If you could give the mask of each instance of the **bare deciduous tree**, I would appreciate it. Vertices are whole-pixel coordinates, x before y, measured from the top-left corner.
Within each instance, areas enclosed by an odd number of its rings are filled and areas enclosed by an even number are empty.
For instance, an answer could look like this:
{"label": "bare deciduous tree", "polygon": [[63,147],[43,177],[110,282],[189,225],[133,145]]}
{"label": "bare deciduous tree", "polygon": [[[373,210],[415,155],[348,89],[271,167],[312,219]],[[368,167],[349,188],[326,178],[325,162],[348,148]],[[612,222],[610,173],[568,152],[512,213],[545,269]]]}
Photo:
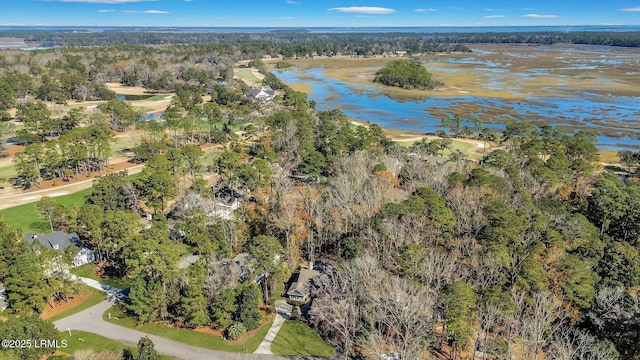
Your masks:
{"label": "bare deciduous tree", "polygon": [[612,348],[601,343],[594,337],[585,330],[565,325],[556,331],[544,356],[557,360],[614,360],[619,357]]}
{"label": "bare deciduous tree", "polygon": [[[522,353],[523,359],[525,359],[525,354],[533,354],[534,360],[538,359],[542,350],[560,325],[559,324],[564,317],[561,301],[553,298],[550,294],[541,291],[534,294],[532,303],[528,306],[527,313],[523,319],[523,332]],[[529,349],[525,352],[525,345]]]}

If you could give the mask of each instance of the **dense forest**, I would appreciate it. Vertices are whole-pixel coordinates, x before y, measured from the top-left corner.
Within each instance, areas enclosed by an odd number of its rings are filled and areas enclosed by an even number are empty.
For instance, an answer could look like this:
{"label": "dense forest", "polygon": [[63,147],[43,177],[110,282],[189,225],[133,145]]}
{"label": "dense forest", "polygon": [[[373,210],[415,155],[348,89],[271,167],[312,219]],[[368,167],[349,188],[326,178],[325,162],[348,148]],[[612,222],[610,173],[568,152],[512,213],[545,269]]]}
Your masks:
{"label": "dense forest", "polygon": [[[574,44],[634,47],[640,46],[640,33],[636,31],[623,32],[587,31],[554,32],[550,31],[538,32],[521,32],[451,33],[316,33],[301,30],[244,33],[194,32],[166,29],[165,31],[141,30],[133,32],[124,29],[98,32],[92,31],[85,32],[72,30],[63,31],[21,30],[8,30],[0,31],[0,37],[19,37],[28,42],[65,46],[99,46],[119,44],[149,45],[209,43],[231,46],[238,45],[248,52],[259,48],[272,54],[279,53],[286,54],[292,51],[298,54],[316,52],[351,52],[360,49],[375,52],[375,48],[385,44],[411,52],[428,52],[452,50],[447,44],[498,43],[540,44]],[[453,51],[459,51],[465,48],[461,47]],[[303,48],[310,49],[304,52]]]}
{"label": "dense forest", "polygon": [[[233,340],[260,326],[280,287],[298,267],[312,261],[320,274],[311,281],[313,300],[300,316],[345,358],[377,358],[392,351],[401,359],[458,359],[479,356],[485,359],[639,359],[640,282],[640,183],[637,179],[638,153],[623,152],[624,177],[601,166],[593,132],[568,133],[552,126],[537,127],[525,122],[511,124],[490,139],[501,148],[486,153],[480,161],[469,160],[461,151],[451,151],[449,139],[421,140],[408,147],[395,143],[375,124],[356,126],[339,110],[318,111],[306,95],[289,88],[256,59],[250,63],[265,74],[264,83],[280,93],[268,105],[248,98],[249,86],[232,78],[234,62],[276,49],[272,47],[244,52],[243,45],[199,44],[156,47],[117,45],[100,48],[66,48],[29,53],[3,52],[1,94],[8,124],[12,107],[25,126],[15,134],[26,142],[16,157],[16,186],[37,187],[43,178],[66,180],[82,173],[100,173],[107,167],[114,135],[134,129],[142,134],[129,161],[146,165],[139,174],[113,173],[98,177],[82,204],[66,207],[45,196],[37,205],[53,230],[76,230],[83,244],[97,251],[97,273],[132,281],[128,298],[120,310],[140,324],[157,323],[185,329],[209,327]],[[61,257],[23,239],[23,234],[0,222],[0,246],[13,250],[0,252],[0,281],[5,285],[9,304],[0,334],[33,325],[39,332],[53,331],[31,316],[79,291],[78,281],[64,275],[70,254]],[[144,86],[150,93],[175,93],[161,119],[142,122],[130,104],[103,90],[105,82]],[[103,101],[91,112],[84,108],[53,112],[49,110],[79,96],[75,85],[84,83],[90,96]],[[194,265],[179,268],[180,257],[198,254]],[[488,131],[478,126],[468,136],[486,141]],[[463,118],[445,120],[453,134]],[[296,54],[314,50],[311,41],[298,50]],[[205,156],[204,146],[214,146],[213,156]],[[267,34],[296,37],[301,34]]]}

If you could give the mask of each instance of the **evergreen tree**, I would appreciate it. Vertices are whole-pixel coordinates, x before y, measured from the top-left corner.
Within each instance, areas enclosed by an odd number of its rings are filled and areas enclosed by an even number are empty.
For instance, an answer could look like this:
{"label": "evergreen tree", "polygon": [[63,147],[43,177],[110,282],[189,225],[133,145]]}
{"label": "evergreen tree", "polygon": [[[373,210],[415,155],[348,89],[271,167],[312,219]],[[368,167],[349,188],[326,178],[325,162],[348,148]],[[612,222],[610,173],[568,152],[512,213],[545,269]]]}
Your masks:
{"label": "evergreen tree", "polygon": [[244,324],[247,330],[253,330],[259,327],[260,323],[260,315],[259,310],[261,294],[257,285],[252,281],[247,281],[240,285],[237,289],[238,292],[236,296],[236,313],[233,319]]}
{"label": "evergreen tree", "polygon": [[136,355],[134,359],[137,360],[160,360],[160,356],[155,349],[154,344],[149,338],[145,336],[138,341],[137,347],[137,351]]}

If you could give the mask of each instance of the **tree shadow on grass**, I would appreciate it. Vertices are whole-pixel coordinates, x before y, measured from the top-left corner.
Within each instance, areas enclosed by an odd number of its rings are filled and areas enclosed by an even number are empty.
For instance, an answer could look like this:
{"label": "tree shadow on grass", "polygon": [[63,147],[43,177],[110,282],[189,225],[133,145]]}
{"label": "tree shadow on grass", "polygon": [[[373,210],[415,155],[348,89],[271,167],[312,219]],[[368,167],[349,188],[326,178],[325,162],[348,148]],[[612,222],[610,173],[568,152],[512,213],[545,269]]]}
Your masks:
{"label": "tree shadow on grass", "polygon": [[51,229],[49,223],[45,221],[34,221],[29,224],[29,228],[36,231],[38,233],[50,233]]}

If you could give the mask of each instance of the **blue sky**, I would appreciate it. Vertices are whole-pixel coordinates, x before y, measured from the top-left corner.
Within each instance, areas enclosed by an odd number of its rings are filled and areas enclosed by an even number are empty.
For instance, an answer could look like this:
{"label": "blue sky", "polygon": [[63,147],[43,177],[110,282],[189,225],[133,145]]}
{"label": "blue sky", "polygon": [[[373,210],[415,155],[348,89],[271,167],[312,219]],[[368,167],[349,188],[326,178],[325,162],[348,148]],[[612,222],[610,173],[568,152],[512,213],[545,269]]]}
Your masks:
{"label": "blue sky", "polygon": [[640,25],[640,0],[591,0],[587,1],[545,0],[512,1],[504,0],[398,0],[394,1],[362,0],[169,0],[0,0],[0,26],[15,25],[35,26],[39,25],[62,26],[66,25],[89,26],[198,26],[221,27],[233,26],[246,27],[258,26],[273,27],[354,26],[474,26],[561,25]]}

